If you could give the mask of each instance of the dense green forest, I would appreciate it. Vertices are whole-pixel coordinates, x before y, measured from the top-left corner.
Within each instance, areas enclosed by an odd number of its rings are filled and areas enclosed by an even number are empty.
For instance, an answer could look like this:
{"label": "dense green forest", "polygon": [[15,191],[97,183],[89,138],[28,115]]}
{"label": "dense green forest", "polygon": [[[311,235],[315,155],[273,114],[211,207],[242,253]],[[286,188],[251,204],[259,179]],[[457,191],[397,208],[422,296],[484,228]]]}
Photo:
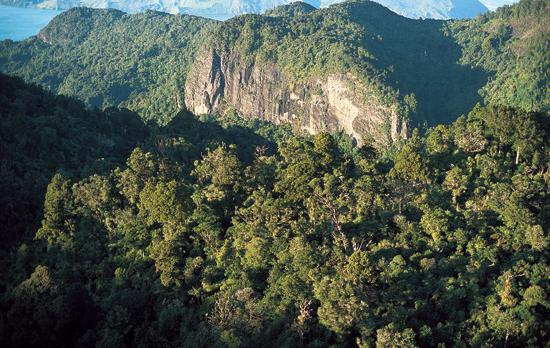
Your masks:
{"label": "dense green forest", "polygon": [[211,21],[200,17],[172,15],[153,11],[132,15],[115,10],[80,8],[64,12],[55,19],[35,37],[21,42],[0,41],[0,72],[22,77],[28,81],[40,84],[57,93],[76,97],[89,105],[101,108],[112,106],[127,108],[139,113],[144,119],[166,123],[180,109],[186,73],[203,38],[203,32]]}
{"label": "dense green forest", "polygon": [[[261,15],[244,15],[224,22],[152,12],[130,15],[114,10],[72,9],[55,18],[38,36],[21,42],[0,41],[0,347],[519,347],[548,347],[550,340],[550,189],[550,1],[526,0],[468,21],[410,20],[367,0],[352,0],[319,11],[300,2]],[[399,105],[418,129],[382,149],[342,133],[294,134],[291,127],[241,117],[231,110],[221,115],[193,115],[185,109],[183,94],[187,73],[200,49],[215,46],[241,53],[243,59],[280,66],[297,84],[332,73],[350,73],[389,103]]]}
{"label": "dense green forest", "polygon": [[[219,119],[198,119],[183,110],[166,127],[145,126],[134,113],[123,110],[87,110],[74,99],[55,96],[19,80],[2,76],[0,86],[3,227],[26,221],[32,233],[3,241],[0,325],[0,344],[4,347],[133,347],[137,346],[232,347],[278,346],[283,347],[416,347],[473,346],[542,347],[550,340],[549,259],[550,115],[505,107],[475,107],[467,116],[429,130],[425,136],[416,132],[391,155],[367,146],[357,149],[345,135],[324,133],[308,137],[294,136],[288,129],[232,116]],[[21,220],[20,210],[26,210],[27,220]]]}
{"label": "dense green forest", "polygon": [[364,0],[355,0],[318,10],[302,3],[280,7],[264,15],[243,15],[222,23],[185,15],[177,16],[153,12],[131,15],[112,10],[72,9],[58,16],[36,37],[20,42],[0,41],[0,71],[44,86],[54,92],[76,97],[90,105],[103,108],[109,106],[124,107],[138,113],[145,119],[167,124],[176,112],[183,107],[183,88],[188,70],[201,45],[216,45],[240,52],[248,59],[278,65],[298,82],[318,78],[329,73],[353,73],[369,91],[381,97],[389,105],[398,105],[403,117],[408,117],[413,125],[449,123],[470,110],[478,102],[520,107],[530,111],[548,111],[550,98],[547,86],[549,74],[549,2],[544,0],[523,0],[516,5],[471,20],[459,21],[416,20],[401,17],[376,3]]}
{"label": "dense green forest", "polygon": [[528,110],[550,111],[550,96],[548,85],[550,78],[550,2],[545,0],[524,0],[515,5],[499,8],[496,12],[484,15],[470,21],[461,21],[449,22],[449,30],[463,49],[462,62],[491,72],[491,78],[488,84],[484,86],[481,94],[487,102],[503,105],[511,105]]}
{"label": "dense green forest", "polygon": [[35,223],[41,214],[45,189],[54,173],[58,171],[70,172],[77,177],[83,177],[95,173],[107,172],[117,165],[124,163],[126,158],[137,145],[147,137],[148,131],[138,115],[127,110],[110,108],[102,112],[95,110],[87,110],[82,102],[73,99],[44,92],[41,88],[27,85],[20,80],[0,75],[0,200],[2,208],[0,212],[0,224],[2,228],[0,239],[3,250],[8,249],[22,237],[35,232]]}
{"label": "dense green forest", "polygon": [[[239,144],[241,157],[250,159],[255,148],[259,145],[273,150],[273,141],[286,139],[292,133],[288,127],[279,127],[256,120],[245,120],[233,115],[217,121],[215,117],[204,118],[202,123],[192,117],[175,117],[169,126],[160,128],[150,124],[146,125],[137,114],[124,109],[109,108],[103,111],[96,109],[88,110],[83,103],[73,98],[53,95],[36,86],[28,85],[19,79],[0,74],[0,158],[2,162],[0,189],[3,209],[0,213],[0,222],[4,229],[0,239],[4,249],[8,249],[30,233],[34,234],[37,220],[41,214],[45,190],[53,174],[60,171],[79,179],[92,174],[105,173],[124,162],[133,149],[139,145],[147,149],[163,149],[162,153],[172,153],[171,147],[178,149],[171,158],[190,165],[207,148],[230,142]],[[178,136],[180,130],[189,128],[200,129],[199,133],[187,135],[185,139]]]}
{"label": "dense green forest", "polygon": [[249,59],[276,63],[296,78],[297,82],[333,73],[351,73],[359,78],[388,104],[399,103],[415,125],[425,122],[432,125],[450,121],[467,112],[478,102],[490,102],[538,111],[550,111],[550,97],[547,86],[550,75],[548,64],[550,57],[550,2],[542,0],[523,0],[518,4],[472,20],[458,21],[412,20],[398,15],[377,3],[361,0],[352,0],[316,11],[306,4],[293,4],[268,12],[266,16],[250,15],[231,19],[216,28],[217,34],[212,36],[212,45],[229,45]]}

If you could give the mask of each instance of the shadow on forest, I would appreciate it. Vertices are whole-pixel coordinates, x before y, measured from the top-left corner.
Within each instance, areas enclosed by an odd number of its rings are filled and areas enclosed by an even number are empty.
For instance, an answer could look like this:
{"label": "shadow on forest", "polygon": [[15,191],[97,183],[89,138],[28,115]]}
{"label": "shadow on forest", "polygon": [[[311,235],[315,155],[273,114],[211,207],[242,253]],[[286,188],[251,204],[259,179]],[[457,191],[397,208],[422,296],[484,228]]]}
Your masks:
{"label": "shadow on forest", "polygon": [[138,114],[127,109],[109,108],[103,110],[89,109],[81,102],[74,98],[54,95],[37,86],[26,84],[20,79],[0,74],[0,112],[2,116],[0,123],[0,158],[2,162],[0,169],[0,202],[4,208],[0,214],[0,225],[7,226],[0,236],[4,251],[10,248],[26,238],[31,238],[38,226],[42,215],[46,190],[54,174],[60,172],[74,180],[97,174],[106,174],[124,163],[134,148],[141,145],[146,151],[153,151],[179,162],[189,169],[209,148],[213,149],[223,143],[237,145],[237,153],[243,162],[252,162],[257,147],[264,147],[267,153],[275,151],[275,144],[258,135],[251,129],[235,125],[222,126],[212,121],[201,121],[187,111],[182,111],[165,127],[146,125]]}
{"label": "shadow on forest", "polygon": [[[462,51],[447,29],[449,22],[438,20],[413,20],[379,11],[351,11],[350,15],[353,20],[365,28],[365,40],[367,49],[377,58],[373,63],[377,68],[388,72],[386,82],[403,96],[414,93],[417,101],[416,124],[426,123],[430,126],[442,123],[450,123],[473,108],[475,104],[482,101],[479,91],[488,81],[490,74],[484,70],[461,64]],[[369,33],[379,33],[373,38]]]}
{"label": "shadow on forest", "polygon": [[175,160],[184,165],[192,165],[195,160],[200,159],[202,155],[209,149],[213,149],[223,144],[229,145],[233,144],[237,145],[236,153],[244,163],[249,163],[254,160],[255,152],[258,147],[263,147],[268,154],[274,152],[276,148],[275,143],[255,133],[253,129],[237,125],[221,126],[215,119],[201,120],[187,111],[182,111],[165,126],[159,129],[151,138],[151,145],[156,152]]}
{"label": "shadow on forest", "polygon": [[0,74],[0,150],[0,204],[4,207],[0,213],[0,225],[5,227],[0,237],[4,250],[8,249],[23,238],[32,236],[36,229],[42,214],[44,198],[47,186],[55,172],[61,172],[76,179],[95,174],[107,173],[124,162],[134,147],[149,137],[149,131],[138,114],[125,109],[109,108],[103,111],[95,109],[91,110],[75,98],[54,95],[39,87],[25,83],[20,79]]}

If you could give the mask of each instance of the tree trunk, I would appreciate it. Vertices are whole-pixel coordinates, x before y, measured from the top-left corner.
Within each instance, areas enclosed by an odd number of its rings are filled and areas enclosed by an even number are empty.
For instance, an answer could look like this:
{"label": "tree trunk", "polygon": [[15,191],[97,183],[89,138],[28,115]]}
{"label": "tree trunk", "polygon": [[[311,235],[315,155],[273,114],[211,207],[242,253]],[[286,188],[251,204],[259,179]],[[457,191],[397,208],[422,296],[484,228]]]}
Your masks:
{"label": "tree trunk", "polygon": [[459,210],[458,199],[454,194],[452,197],[453,204],[457,207],[456,208],[457,212]]}
{"label": "tree trunk", "polygon": [[508,341],[509,337],[509,333],[510,332],[506,331],[505,341],[504,344],[504,348],[508,347],[507,346]]}
{"label": "tree trunk", "polygon": [[518,145],[516,155],[516,160],[515,164],[517,165],[519,164],[520,156],[520,148]]}
{"label": "tree trunk", "polygon": [[182,106],[180,102],[179,94],[177,92],[175,96],[176,106],[178,111],[182,110]]}

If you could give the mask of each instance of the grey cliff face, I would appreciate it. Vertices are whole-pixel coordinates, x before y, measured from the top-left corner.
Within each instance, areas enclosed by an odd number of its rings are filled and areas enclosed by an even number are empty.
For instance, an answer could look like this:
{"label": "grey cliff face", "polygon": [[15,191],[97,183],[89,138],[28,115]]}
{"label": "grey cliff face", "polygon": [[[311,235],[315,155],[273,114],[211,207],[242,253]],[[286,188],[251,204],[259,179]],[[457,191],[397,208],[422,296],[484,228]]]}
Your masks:
{"label": "grey cliff face", "polygon": [[375,96],[371,94],[351,75],[333,74],[296,85],[281,69],[270,63],[246,62],[239,54],[221,49],[211,48],[202,50],[188,75],[185,90],[185,102],[188,109],[196,115],[216,113],[222,114],[229,109],[235,109],[242,117],[257,118],[277,124],[290,123],[297,130],[312,134],[324,131],[342,131],[350,135],[361,143],[365,136],[372,137],[377,144],[382,145],[407,136],[407,125],[398,115],[396,106],[385,105]]}

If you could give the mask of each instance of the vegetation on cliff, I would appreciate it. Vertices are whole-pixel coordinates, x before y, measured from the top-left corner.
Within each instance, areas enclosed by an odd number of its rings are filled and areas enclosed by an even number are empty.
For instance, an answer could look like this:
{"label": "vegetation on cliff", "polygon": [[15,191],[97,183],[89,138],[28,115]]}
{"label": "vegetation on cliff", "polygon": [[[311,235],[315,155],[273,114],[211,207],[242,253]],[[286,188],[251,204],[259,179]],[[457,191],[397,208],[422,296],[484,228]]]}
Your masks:
{"label": "vegetation on cliff", "polygon": [[[222,125],[182,112],[166,127],[145,129],[133,114],[123,111],[86,111],[74,100],[55,96],[17,80],[2,76],[0,90],[3,208],[24,199],[28,185],[50,179],[43,201],[31,214],[43,216],[33,235],[2,243],[0,343],[3,347],[43,346],[68,347],[116,346],[255,347],[261,346],[330,347],[542,346],[549,340],[548,259],[550,115],[509,108],[479,106],[449,126],[439,125],[422,137],[416,132],[389,157],[369,147],[353,148],[344,136],[322,133],[307,139],[258,121],[226,120]],[[17,211],[3,209],[3,227],[20,218]],[[124,164],[116,164],[136,145]]]}
{"label": "vegetation on cliff", "polygon": [[89,105],[102,108],[110,106],[124,107],[139,113],[145,119],[165,123],[181,108],[186,73],[203,38],[203,30],[209,26],[210,20],[191,16],[179,16],[149,11],[141,14],[129,15],[116,10],[99,10],[80,8],[64,12],[53,20],[38,36],[21,42],[0,41],[0,72],[22,77],[26,80],[43,85],[54,92],[76,97]]}
{"label": "vegetation on cliff", "polygon": [[370,1],[354,0],[312,12],[302,11],[293,16],[292,6],[281,7],[279,11],[290,15],[273,17],[252,15],[238,17],[220,24],[210,45],[238,51],[245,59],[276,63],[298,82],[318,78],[331,73],[352,74],[387,104],[400,103],[402,114],[412,116],[411,122],[417,125],[426,122],[430,125],[451,121],[469,110],[478,102],[488,102],[536,111],[547,111],[550,96],[547,87],[549,73],[549,40],[548,23],[550,19],[548,2],[536,0],[523,0],[519,4],[467,21],[412,20],[397,15],[380,5]]}
{"label": "vegetation on cliff", "polygon": [[131,15],[112,10],[73,9],[60,15],[36,38],[17,43],[6,41],[0,43],[0,70],[43,85],[55,92],[77,97],[90,105],[101,107],[114,106],[126,107],[141,114],[144,118],[166,124],[183,105],[182,93],[187,73],[199,47],[211,40],[209,45],[244,54],[245,59],[274,63],[286,71],[295,82],[318,78],[330,73],[354,74],[363,88],[379,97],[383,103],[398,107],[402,116],[410,118],[413,125],[448,123],[467,112],[478,102],[487,102],[534,111],[548,111],[548,36],[548,1],[524,0],[517,4],[469,21],[412,20],[397,15],[372,1],[354,0],[316,11],[304,4],[296,4],[276,9],[265,16],[244,15],[222,23],[191,16],[175,16],[153,12]]}

